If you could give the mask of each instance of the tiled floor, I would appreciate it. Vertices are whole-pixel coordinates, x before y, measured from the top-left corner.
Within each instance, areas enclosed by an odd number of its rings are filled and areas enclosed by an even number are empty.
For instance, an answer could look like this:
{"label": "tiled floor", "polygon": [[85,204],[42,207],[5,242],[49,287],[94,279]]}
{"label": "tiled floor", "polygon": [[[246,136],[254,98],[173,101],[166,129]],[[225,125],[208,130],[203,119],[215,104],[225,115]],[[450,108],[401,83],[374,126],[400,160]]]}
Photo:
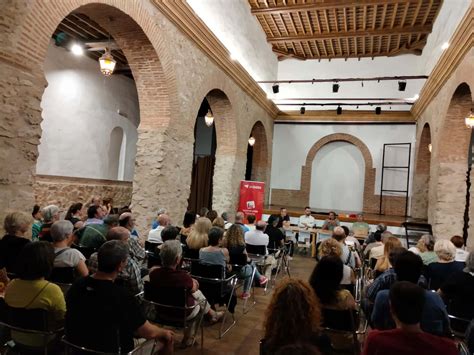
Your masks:
{"label": "tiled floor", "polygon": [[[224,354],[229,355],[233,354],[240,355],[255,355],[259,354],[259,342],[263,335],[263,324],[265,311],[271,297],[271,291],[266,295],[263,294],[263,289],[258,288],[256,291],[256,299],[257,303],[246,315],[242,314],[242,300],[239,299],[235,315],[237,320],[236,324],[222,339],[218,340],[218,332],[219,324],[211,326],[206,326],[204,330],[204,347],[203,354],[210,355]],[[311,273],[315,264],[315,260],[309,257],[295,255],[290,265],[290,276],[307,280]],[[183,349],[176,348],[176,354],[200,354],[200,345],[196,345],[191,348]],[[241,291],[240,289],[237,294],[240,295]],[[177,336],[181,339],[181,333]]]}

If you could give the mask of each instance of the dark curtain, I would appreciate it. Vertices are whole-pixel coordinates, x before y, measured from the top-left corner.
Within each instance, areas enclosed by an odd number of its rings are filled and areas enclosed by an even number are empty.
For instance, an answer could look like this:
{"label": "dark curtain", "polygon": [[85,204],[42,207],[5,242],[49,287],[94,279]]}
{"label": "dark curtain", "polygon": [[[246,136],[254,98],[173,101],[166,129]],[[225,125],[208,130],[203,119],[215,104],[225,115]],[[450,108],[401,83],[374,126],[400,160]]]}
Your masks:
{"label": "dark curtain", "polygon": [[206,156],[202,157],[197,157],[193,166],[192,176],[191,191],[190,197],[188,203],[188,210],[191,211],[198,212],[203,207],[207,207],[208,209],[212,209],[212,187],[213,189],[212,179],[214,171],[215,157],[211,156]]}

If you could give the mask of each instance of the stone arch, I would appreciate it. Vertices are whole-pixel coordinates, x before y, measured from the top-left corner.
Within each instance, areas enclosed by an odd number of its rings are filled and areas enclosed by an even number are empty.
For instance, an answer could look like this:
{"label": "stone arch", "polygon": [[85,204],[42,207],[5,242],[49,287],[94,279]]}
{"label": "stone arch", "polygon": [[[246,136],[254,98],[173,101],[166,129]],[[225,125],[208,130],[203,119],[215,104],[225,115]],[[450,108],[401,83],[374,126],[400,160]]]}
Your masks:
{"label": "stone arch", "polygon": [[249,136],[253,136],[255,139],[255,143],[253,147],[253,154],[252,165],[251,180],[255,181],[259,181],[266,182],[268,179],[269,167],[268,148],[267,137],[264,125],[261,121],[256,121],[252,128]]}
{"label": "stone arch", "polygon": [[431,135],[431,131],[429,123],[425,123],[423,127],[417,149],[415,168],[415,172],[413,184],[412,208],[411,213],[412,217],[422,219],[428,219],[428,203],[429,189],[432,149],[433,151]]}
{"label": "stone arch", "polygon": [[[16,182],[12,185],[8,181],[0,191],[0,195],[11,204],[7,207],[23,209],[25,205],[33,204],[33,190],[35,166],[38,153],[41,117],[40,99],[46,84],[43,69],[43,63],[48,45],[52,34],[63,18],[73,11],[83,13],[108,31],[122,49],[129,63],[136,83],[140,109],[140,122],[133,192],[134,211],[137,211],[137,223],[140,228],[148,224],[147,218],[160,203],[154,196],[159,195],[161,200],[176,200],[176,193],[171,189],[164,194],[158,194],[162,180],[176,173],[171,169],[161,170],[162,162],[167,155],[165,149],[167,130],[171,120],[171,112],[178,110],[174,69],[161,33],[152,15],[153,8],[146,8],[141,2],[112,0],[53,0],[48,2],[38,1],[5,9],[14,24],[23,24],[7,31],[6,41],[0,43],[0,62],[5,81],[11,84],[25,103],[10,115],[16,121],[14,129],[20,132],[29,132],[21,136],[5,138],[16,142],[15,146],[10,142],[0,142],[1,147],[7,146],[12,153],[4,156],[17,156],[22,164],[21,170],[13,167],[7,174]],[[18,144],[18,138],[27,145]],[[25,146],[21,150],[14,147]]]}
{"label": "stone arch", "polygon": [[236,171],[236,160],[238,152],[237,139],[237,131],[236,122],[231,102],[226,94],[221,89],[214,89],[205,95],[214,117],[214,121],[216,132],[217,147],[216,150],[216,160],[214,169],[213,184],[213,209],[220,211],[233,211],[237,204],[237,197],[232,185],[230,184]]}
{"label": "stone arch", "polygon": [[468,162],[472,130],[466,127],[464,120],[471,110],[473,102],[471,89],[467,83],[461,83],[455,90],[450,101],[445,118],[444,118],[437,143],[438,147],[434,147],[434,156],[438,162],[438,170],[436,186],[436,198],[435,206],[431,207],[434,227],[437,235],[442,238],[448,238],[455,234],[463,235],[463,231],[466,227],[464,219],[467,205],[466,197],[468,192],[467,184],[470,162]]}

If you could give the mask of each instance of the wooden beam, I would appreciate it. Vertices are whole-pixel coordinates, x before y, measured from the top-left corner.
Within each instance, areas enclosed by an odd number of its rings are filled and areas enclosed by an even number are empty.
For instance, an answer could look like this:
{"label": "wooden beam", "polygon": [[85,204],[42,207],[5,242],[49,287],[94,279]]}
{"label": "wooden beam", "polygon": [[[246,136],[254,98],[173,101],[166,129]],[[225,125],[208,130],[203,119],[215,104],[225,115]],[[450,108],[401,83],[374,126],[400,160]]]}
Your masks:
{"label": "wooden beam", "polygon": [[417,20],[419,13],[423,0],[419,0],[414,14],[413,17],[412,21],[411,26],[414,26]]}
{"label": "wooden beam", "polygon": [[396,2],[404,4],[405,3],[413,2],[413,0],[358,0],[360,1],[354,0],[346,1],[342,4],[340,0],[324,0],[324,2],[318,3],[303,4],[283,6],[269,6],[265,8],[254,8],[251,10],[252,14],[276,14],[294,12],[303,11],[326,10],[330,10],[334,8],[340,8],[343,6],[348,7],[368,5],[375,5],[392,4]]}
{"label": "wooden beam", "polygon": [[383,110],[380,115],[375,115],[373,110],[353,110],[345,109],[342,115],[338,115],[334,109],[324,110],[312,110],[306,107],[306,113],[302,116],[299,111],[281,111],[277,116],[276,121],[281,122],[306,121],[318,121],[325,122],[329,121],[346,122],[399,122],[397,123],[405,122],[416,123],[415,119],[410,111],[391,111]]}
{"label": "wooden beam", "polygon": [[394,24],[395,24],[396,17],[398,10],[398,3],[395,3],[393,10],[393,11],[390,27],[392,29],[394,28]]}
{"label": "wooden beam", "polygon": [[298,55],[294,53],[289,53],[282,50],[276,48],[272,48],[273,52],[277,53],[279,55],[284,57],[297,59],[300,60],[306,60],[306,58]]}
{"label": "wooden beam", "polygon": [[426,22],[429,16],[431,9],[433,5],[433,0],[429,0],[429,3],[424,16],[421,24],[424,25]]}
{"label": "wooden beam", "polygon": [[342,33],[331,33],[315,34],[308,36],[267,37],[267,41],[271,43],[277,43],[295,41],[318,40],[329,39],[327,40],[348,37],[367,37],[387,35],[392,34],[392,35],[401,34],[428,34],[432,31],[432,26],[415,26],[413,27],[400,28],[388,29],[380,29],[361,31],[353,31]]}

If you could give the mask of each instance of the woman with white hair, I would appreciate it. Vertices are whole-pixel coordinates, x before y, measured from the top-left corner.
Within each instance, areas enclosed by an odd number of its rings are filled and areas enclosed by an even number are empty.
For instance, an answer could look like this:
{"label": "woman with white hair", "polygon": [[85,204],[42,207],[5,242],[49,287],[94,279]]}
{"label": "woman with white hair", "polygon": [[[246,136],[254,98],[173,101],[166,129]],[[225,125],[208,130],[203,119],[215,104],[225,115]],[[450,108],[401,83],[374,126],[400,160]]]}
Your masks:
{"label": "woman with white hair", "polygon": [[456,252],[456,248],[452,242],[448,240],[443,239],[437,241],[434,246],[434,251],[438,258],[438,262],[434,262],[429,264],[426,269],[426,276],[429,282],[430,288],[437,291],[443,283],[455,272],[462,271],[464,267],[464,263],[458,262],[455,261]]}
{"label": "woman with white hair", "polygon": [[46,241],[51,242],[53,241],[51,237],[50,230],[53,223],[59,220],[60,216],[60,210],[58,206],[54,205],[50,205],[43,208],[42,213],[43,219],[43,223],[40,231],[38,236],[40,241]]}
{"label": "woman with white hair", "polygon": [[438,261],[438,256],[434,251],[434,247],[436,240],[434,236],[427,234],[422,236],[415,247],[410,248],[409,251],[421,256],[424,265],[428,265],[431,263]]}
{"label": "woman with white hair", "polygon": [[461,318],[468,319],[474,319],[474,251],[468,254],[466,261],[466,265],[463,271],[458,271],[450,275],[450,276],[441,286],[439,292],[448,306],[448,313]]}

